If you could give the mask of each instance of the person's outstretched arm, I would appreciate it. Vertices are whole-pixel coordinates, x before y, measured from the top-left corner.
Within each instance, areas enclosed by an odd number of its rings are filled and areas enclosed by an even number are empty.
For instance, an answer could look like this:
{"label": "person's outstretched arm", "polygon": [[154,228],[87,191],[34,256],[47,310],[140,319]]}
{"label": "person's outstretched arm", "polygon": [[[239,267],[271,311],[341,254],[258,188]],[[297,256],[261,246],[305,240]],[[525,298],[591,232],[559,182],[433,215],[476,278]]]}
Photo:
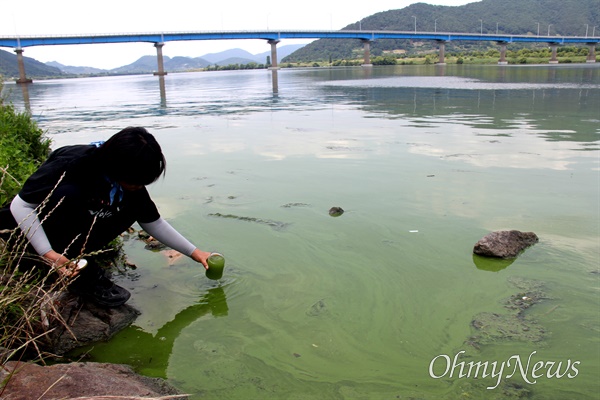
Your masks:
{"label": "person's outstretched arm", "polygon": [[205,269],[208,269],[207,259],[211,253],[202,251],[200,250],[182,235],[165,220],[161,217],[154,221],[149,223],[140,223],[140,226],[149,234],[162,243],[179,252],[188,256],[203,265]]}

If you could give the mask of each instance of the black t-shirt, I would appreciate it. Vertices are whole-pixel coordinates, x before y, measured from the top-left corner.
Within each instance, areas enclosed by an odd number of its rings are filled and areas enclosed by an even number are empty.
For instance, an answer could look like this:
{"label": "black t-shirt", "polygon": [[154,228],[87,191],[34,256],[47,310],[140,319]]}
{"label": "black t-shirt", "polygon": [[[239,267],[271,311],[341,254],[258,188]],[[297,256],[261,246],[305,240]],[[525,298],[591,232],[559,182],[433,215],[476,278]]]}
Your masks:
{"label": "black t-shirt", "polygon": [[54,151],[40,168],[27,179],[19,195],[26,202],[36,204],[46,203],[39,212],[40,220],[54,250],[62,253],[68,248],[67,254],[80,254],[85,243],[84,253],[100,249],[136,222],[153,222],[161,216],[145,188],[133,191],[124,191],[104,174],[96,155],[97,149],[94,145],[75,145],[60,148]]}

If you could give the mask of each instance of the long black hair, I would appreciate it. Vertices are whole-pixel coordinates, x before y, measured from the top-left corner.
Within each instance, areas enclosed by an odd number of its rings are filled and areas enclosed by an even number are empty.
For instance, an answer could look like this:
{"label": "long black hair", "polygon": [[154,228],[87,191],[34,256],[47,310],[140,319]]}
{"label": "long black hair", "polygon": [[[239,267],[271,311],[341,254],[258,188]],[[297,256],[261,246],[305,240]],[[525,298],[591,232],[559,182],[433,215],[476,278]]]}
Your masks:
{"label": "long black hair", "polygon": [[123,183],[141,185],[147,185],[153,183],[166,172],[166,161],[160,146],[153,135],[142,127],[127,127],[114,135],[99,147],[97,154],[101,167],[111,179]]}

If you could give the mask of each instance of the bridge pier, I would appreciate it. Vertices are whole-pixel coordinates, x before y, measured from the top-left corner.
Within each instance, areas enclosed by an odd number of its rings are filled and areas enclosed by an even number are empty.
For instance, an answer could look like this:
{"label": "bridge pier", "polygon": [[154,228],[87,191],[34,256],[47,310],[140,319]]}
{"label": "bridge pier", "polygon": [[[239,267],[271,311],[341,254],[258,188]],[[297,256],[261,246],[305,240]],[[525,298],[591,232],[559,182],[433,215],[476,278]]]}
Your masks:
{"label": "bridge pier", "polygon": [[595,63],[596,61],[596,55],[595,50],[596,44],[594,43],[588,43],[588,49],[589,47],[588,55],[586,61],[586,63]]}
{"label": "bridge pier", "polygon": [[158,76],[164,76],[168,74],[164,70],[164,66],[163,59],[162,48],[165,44],[163,42],[159,42],[154,44],[154,48],[155,46],[157,50],[157,57],[158,71],[153,73],[153,75]]}
{"label": "bridge pier", "polygon": [[438,41],[439,45],[439,59],[437,64],[441,65],[445,65],[445,41]]}
{"label": "bridge pier", "polygon": [[272,70],[271,69],[272,79],[272,91],[274,96],[276,96],[278,93],[278,70],[276,69]]}
{"label": "bridge pier", "polygon": [[20,78],[15,81],[20,84],[23,83],[33,83],[32,79],[27,78],[26,75],[23,57],[23,55],[22,55],[24,51],[21,47],[18,48],[13,51],[16,53],[19,72],[19,77]]}
{"label": "bridge pier", "polygon": [[268,40],[269,45],[270,43],[271,49],[271,67],[268,69],[279,69],[278,65],[277,56],[277,44],[281,41],[277,40]]}
{"label": "bridge pier", "polygon": [[363,44],[363,51],[364,49],[363,58],[363,62],[362,66],[365,67],[371,67],[372,65],[370,58],[370,43],[371,41],[367,39],[360,39]]}
{"label": "bridge pier", "polygon": [[507,43],[503,42],[499,42],[498,44],[500,45],[500,58],[498,62],[498,65],[507,65],[508,63],[506,59]]}
{"label": "bridge pier", "polygon": [[159,81],[160,101],[160,105],[163,109],[167,107],[167,101],[166,92],[165,79],[163,75],[159,75],[158,77]]}
{"label": "bridge pier", "polygon": [[549,61],[550,64],[558,64],[559,62],[557,58],[557,52],[558,44],[556,43],[550,43],[551,53],[551,58]]}

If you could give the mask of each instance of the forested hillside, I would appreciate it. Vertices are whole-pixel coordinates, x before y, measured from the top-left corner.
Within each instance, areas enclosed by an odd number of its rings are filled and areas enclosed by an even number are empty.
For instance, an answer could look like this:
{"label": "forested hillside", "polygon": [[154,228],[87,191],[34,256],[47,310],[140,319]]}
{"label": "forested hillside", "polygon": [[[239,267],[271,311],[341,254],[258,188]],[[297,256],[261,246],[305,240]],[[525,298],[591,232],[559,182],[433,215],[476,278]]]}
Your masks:
{"label": "forested hillside", "polygon": [[[345,27],[341,30],[383,30],[414,31],[416,16],[417,31],[442,32],[524,34],[543,35],[576,35],[583,36],[587,33],[591,36],[595,25],[596,35],[600,35],[600,0],[483,0],[461,6],[436,6],[423,3],[417,3],[401,9],[377,13]],[[289,62],[321,61],[353,58],[360,54],[362,46],[359,40],[320,39],[297,51],[283,60]],[[382,55],[384,51],[401,50],[416,52],[433,48],[435,43],[426,41],[415,43],[409,40],[395,40],[388,39],[371,42],[371,52],[373,56]],[[449,51],[477,46],[494,46],[490,44],[457,42],[446,45]]]}
{"label": "forested hillside", "polygon": [[[28,77],[59,77],[64,74],[58,68],[47,65],[32,58],[24,56],[23,58]],[[18,77],[19,73],[17,59],[17,55],[11,52],[0,49],[0,76],[9,77]]]}

